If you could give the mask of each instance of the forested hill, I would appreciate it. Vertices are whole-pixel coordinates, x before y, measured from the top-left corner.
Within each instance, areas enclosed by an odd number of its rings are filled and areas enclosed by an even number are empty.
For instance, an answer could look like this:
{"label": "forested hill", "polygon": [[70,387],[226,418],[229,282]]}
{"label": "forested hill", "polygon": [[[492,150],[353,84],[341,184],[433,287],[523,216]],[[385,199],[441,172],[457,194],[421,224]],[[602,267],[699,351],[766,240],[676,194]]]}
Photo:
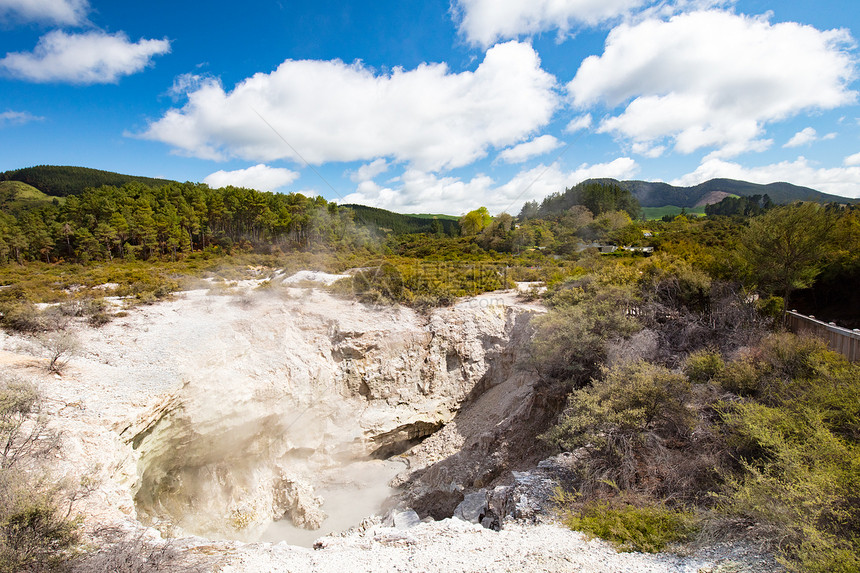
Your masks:
{"label": "forested hill", "polygon": [[704,204],[703,199],[710,195],[709,203],[715,203],[727,195],[750,196],[767,194],[776,204],[785,204],[797,201],[811,201],[821,203],[835,202],[840,203],[854,203],[856,200],[825,193],[809,188],[783,182],[773,183],[765,185],[730,179],[713,179],[698,185],[689,187],[682,187],[660,182],[649,182],[637,180],[619,181],[612,179],[597,179],[589,181],[616,184],[630,191],[638,200],[642,207],[662,207],[668,205],[689,208]]}
{"label": "forested hill", "polygon": [[32,167],[7,171],[0,174],[0,181],[19,181],[27,184],[39,190],[48,195],[62,197],[81,194],[86,188],[95,188],[103,186],[115,186],[119,187],[127,183],[138,182],[154,188],[173,182],[169,180],[129,175],[83,167],[42,165]]}
{"label": "forested hill", "polygon": [[428,233],[452,235],[459,234],[459,222],[450,218],[400,214],[378,208],[354,204],[348,204],[343,206],[352,210],[355,214],[355,220],[358,224],[378,229],[383,232],[391,232],[396,235],[420,233]]}

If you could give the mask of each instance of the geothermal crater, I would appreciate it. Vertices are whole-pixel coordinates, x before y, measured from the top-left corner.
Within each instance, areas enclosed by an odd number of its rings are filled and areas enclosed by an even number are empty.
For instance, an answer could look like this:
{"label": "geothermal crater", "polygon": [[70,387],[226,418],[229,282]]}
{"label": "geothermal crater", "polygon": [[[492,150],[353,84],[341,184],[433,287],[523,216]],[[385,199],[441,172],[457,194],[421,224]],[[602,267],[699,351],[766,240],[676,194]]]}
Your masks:
{"label": "geothermal crater", "polygon": [[[449,517],[467,489],[489,485],[508,461],[495,450],[514,418],[525,420],[535,412],[532,375],[518,368],[517,352],[531,315],[540,309],[518,303],[513,293],[488,295],[424,314],[400,307],[372,307],[331,296],[322,290],[275,282],[262,290],[251,280],[231,292],[199,290],[182,293],[174,300],[136,309],[100,329],[84,329],[79,333],[87,352],[75,362],[54,392],[59,403],[85,405],[78,411],[63,410],[66,431],[79,435],[81,446],[67,457],[74,470],[96,466],[102,494],[88,501],[87,515],[94,521],[134,520],[174,537],[193,535],[214,539],[286,541],[307,544],[320,535],[352,526],[371,513],[379,513],[393,483],[401,486],[387,505],[414,506],[421,517]],[[436,498],[453,499],[451,508],[439,510]]]}

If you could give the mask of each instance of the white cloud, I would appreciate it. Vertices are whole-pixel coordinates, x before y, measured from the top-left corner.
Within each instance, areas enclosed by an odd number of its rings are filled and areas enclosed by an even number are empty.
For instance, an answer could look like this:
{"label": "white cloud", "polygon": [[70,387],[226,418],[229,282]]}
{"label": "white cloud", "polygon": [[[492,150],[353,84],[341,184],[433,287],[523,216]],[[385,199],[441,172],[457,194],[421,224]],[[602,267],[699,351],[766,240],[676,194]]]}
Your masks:
{"label": "white cloud", "polygon": [[259,164],[248,168],[231,171],[220,170],[211,174],[204,179],[204,183],[214,188],[229,186],[241,187],[265,191],[275,191],[290,184],[298,178],[300,174],[285,168],[274,168],[263,164]]}
{"label": "white cloud", "polygon": [[714,10],[678,15],[667,21],[650,19],[634,24],[621,24],[610,32],[602,55],[586,58],[567,87],[574,104],[582,109],[600,104],[612,109],[623,107],[622,112],[602,120],[599,131],[653,145],[668,140],[678,152],[687,153],[706,147],[716,148],[711,158],[726,157],[767,148],[773,142],[763,138],[765,125],[809,110],[830,109],[855,102],[857,94],[848,88],[855,75],[855,63],[850,51],[854,45],[848,30],[820,31],[812,27],[793,23],[772,24],[764,17],[755,18]]}
{"label": "white cloud", "polygon": [[848,161],[854,158],[860,163],[860,154],[845,159],[846,167],[824,168],[818,167],[802,156],[793,161],[784,161],[779,163],[755,167],[746,167],[734,162],[729,162],[719,159],[707,159],[693,172],[671,182],[675,185],[695,185],[714,178],[730,178],[765,184],[776,182],[789,182],[793,184],[808,187],[823,192],[851,198],[860,197],[860,167]]}
{"label": "white cloud", "polygon": [[20,125],[36,121],[43,121],[45,117],[36,116],[28,112],[24,112],[8,110],[4,112],[0,112],[0,128],[10,125]]}
{"label": "white cloud", "polygon": [[45,22],[60,25],[79,25],[86,22],[86,15],[90,9],[88,0],[0,0],[0,18],[14,18],[21,21],[28,21]]}
{"label": "white cloud", "polygon": [[555,89],[555,78],[541,69],[539,57],[529,44],[512,42],[492,47],[474,72],[451,73],[446,64],[422,64],[411,72],[397,67],[389,74],[377,74],[359,62],[349,65],[339,61],[287,60],[270,74],[259,73],[241,82],[229,93],[213,80],[188,94],[189,100],[183,108],[169,110],[161,119],[151,124],[143,137],[168,143],[182,152],[202,158],[219,159],[233,156],[259,161],[296,157],[280,136],[312,164],[334,161],[371,161],[382,156],[410,162],[418,169],[429,170],[465,166],[486,155],[489,147],[502,147],[516,143],[546,125],[560,102]]}
{"label": "white cloud", "polygon": [[108,34],[96,31],[79,34],[70,34],[57,30],[41,37],[34,51],[9,53],[0,62],[0,69],[17,78],[35,82],[64,82],[78,84],[115,83],[120,77],[141,71],[149,64],[154,56],[170,52],[170,42],[166,40],[150,40],[142,39],[136,43],[130,42],[125,33]]}
{"label": "white cloud", "polygon": [[499,158],[508,163],[521,163],[531,158],[545,154],[556,149],[563,144],[558,139],[551,135],[543,135],[532,140],[504,150],[499,154]]}
{"label": "white cloud", "polygon": [[586,179],[595,177],[630,178],[639,168],[634,160],[624,157],[605,164],[582,165],[572,171],[564,171],[556,164],[539,166],[521,172],[507,182],[498,186],[488,175],[480,174],[466,181],[456,177],[447,177],[408,168],[397,181],[399,185],[395,188],[381,186],[371,181],[359,183],[355,192],[345,197],[343,203],[355,203],[379,207],[400,212],[421,212],[444,213],[457,215],[484,205],[493,213],[507,212],[516,213],[527,200],[541,200],[551,193],[561,191]]}
{"label": "white cloud", "polygon": [[452,14],[461,34],[471,43],[486,48],[498,41],[532,35],[545,31],[558,31],[558,41],[564,40],[576,27],[595,26],[621,18],[628,19],[665,18],[678,13],[733,5],[736,0],[452,0]]}
{"label": "white cloud", "polygon": [[350,173],[350,179],[354,182],[358,182],[369,181],[373,179],[377,176],[385,172],[389,169],[389,163],[383,158],[379,158],[358,168],[355,172]]}
{"label": "white cloud", "polygon": [[790,148],[804,146],[818,140],[817,132],[813,127],[808,127],[794,134],[794,135],[787,143],[782,146],[785,148]]}
{"label": "white cloud", "polygon": [[846,157],[843,162],[845,166],[856,166],[860,165],[860,153],[856,153]]}
{"label": "white cloud", "polygon": [[585,114],[580,116],[579,116],[568,123],[564,131],[567,133],[575,133],[575,132],[590,128],[592,126],[593,120],[591,114]]}
{"label": "white cloud", "polygon": [[662,145],[653,145],[649,142],[634,142],[632,146],[632,151],[637,154],[652,158],[656,158],[662,156],[666,149],[666,147]]}

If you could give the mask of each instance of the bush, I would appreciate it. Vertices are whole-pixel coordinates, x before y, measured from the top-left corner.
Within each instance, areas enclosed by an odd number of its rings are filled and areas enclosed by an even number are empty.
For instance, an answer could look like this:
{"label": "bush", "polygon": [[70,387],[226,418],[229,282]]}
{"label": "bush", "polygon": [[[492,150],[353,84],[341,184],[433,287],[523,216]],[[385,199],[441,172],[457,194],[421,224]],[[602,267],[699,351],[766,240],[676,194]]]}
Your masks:
{"label": "bush", "polygon": [[593,503],[586,504],[577,511],[571,511],[563,520],[564,524],[571,529],[584,532],[611,542],[621,551],[636,551],[653,553],[662,551],[671,544],[690,540],[696,530],[695,520],[692,513],[672,510],[658,505],[640,507],[624,504],[613,505],[606,502]]}
{"label": "bush", "polygon": [[708,349],[703,349],[692,353],[688,356],[684,364],[683,369],[684,373],[692,383],[704,384],[713,381],[725,368],[725,364],[719,352]]}
{"label": "bush", "polygon": [[32,303],[25,301],[18,301],[4,304],[0,312],[2,312],[2,323],[4,327],[17,332],[28,333],[38,332],[44,330],[45,326],[45,322],[41,311]]}
{"label": "bush", "polygon": [[754,393],[760,400],[735,401],[722,407],[722,419],[740,462],[740,470],[727,477],[727,485],[721,497],[724,512],[756,522],[762,534],[781,555],[781,561],[792,571],[857,571],[860,566],[860,499],[857,494],[860,487],[860,366],[848,363],[840,356],[827,350],[817,341],[783,334],[771,337],[763,342],[760,352],[742,362],[755,368],[758,375]]}
{"label": "bush", "polygon": [[69,518],[63,504],[63,492],[58,488],[40,484],[34,485],[32,476],[13,469],[8,469],[0,472],[0,573],[17,573],[54,570],[73,556],[79,540],[78,521]]}
{"label": "bush", "polygon": [[[596,295],[586,295],[574,305],[560,304],[545,314],[533,319],[535,333],[530,345],[530,364],[544,380],[562,381],[581,388],[592,378],[600,375],[599,367],[606,359],[609,340],[625,338],[636,332],[640,327],[636,319],[626,314],[628,293],[617,289],[607,289]],[[574,287],[566,292],[574,292],[578,289]]]}
{"label": "bush", "polygon": [[38,340],[47,354],[49,361],[47,368],[50,373],[61,374],[71,359],[79,353],[81,348],[79,340],[71,332],[65,331],[41,336]]}
{"label": "bush", "polygon": [[[666,447],[668,442],[677,442],[680,447],[684,446],[695,422],[694,412],[686,405],[691,396],[691,386],[685,378],[664,368],[644,362],[634,362],[604,370],[602,379],[593,381],[591,386],[571,393],[559,423],[544,434],[543,439],[563,450],[584,448],[586,455],[582,468],[580,490],[587,494],[596,493],[607,486],[628,490],[647,490],[653,493],[682,489],[678,484],[690,477],[691,471],[679,469],[687,455]],[[684,495],[684,491],[675,491],[675,495]]]}
{"label": "bush", "polygon": [[141,533],[130,535],[116,529],[108,528],[95,532],[99,543],[99,548],[75,559],[70,570],[71,573],[100,573],[104,572],[119,573],[199,573],[216,570],[214,559],[204,558],[205,563],[193,563],[189,557],[175,549],[169,541],[155,542],[148,539]]}
{"label": "bush", "polygon": [[48,429],[46,420],[40,415],[41,401],[39,394],[33,385],[16,380],[0,381],[0,443],[3,447],[0,453],[0,573],[15,573],[54,570],[72,555],[78,542],[78,521],[69,518],[70,507],[62,507],[69,501],[56,479],[43,474],[40,465],[57,446],[57,436]]}

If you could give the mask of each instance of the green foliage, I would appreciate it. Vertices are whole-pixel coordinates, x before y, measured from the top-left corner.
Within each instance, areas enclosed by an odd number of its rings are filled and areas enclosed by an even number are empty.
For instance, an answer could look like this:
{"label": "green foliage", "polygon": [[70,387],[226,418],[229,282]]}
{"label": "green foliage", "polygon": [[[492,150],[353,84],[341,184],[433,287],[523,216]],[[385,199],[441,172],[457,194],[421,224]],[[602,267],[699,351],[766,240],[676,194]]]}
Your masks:
{"label": "green foliage", "polygon": [[69,519],[61,505],[62,492],[47,486],[36,488],[26,481],[23,473],[6,469],[0,475],[0,573],[18,573],[56,570],[72,557],[79,542],[78,521]]}
{"label": "green foliage", "polygon": [[34,304],[28,301],[13,300],[0,303],[0,314],[2,314],[2,322],[3,327],[13,331],[25,333],[35,333],[41,331],[45,328],[45,323],[42,314]]}
{"label": "green foliage", "polygon": [[653,553],[662,551],[672,544],[690,540],[697,529],[694,515],[690,512],[673,510],[657,505],[639,507],[632,505],[612,504],[605,502],[592,502],[584,505],[578,510],[569,511],[563,519],[564,524],[571,529],[587,533],[613,543],[619,551],[635,551]]}
{"label": "green foliage", "polygon": [[857,497],[860,483],[860,366],[849,364],[818,342],[780,334],[764,342],[762,351],[744,360],[757,372],[758,380],[752,393],[758,400],[737,401],[724,405],[722,417],[740,460],[740,471],[728,477],[722,500],[724,511],[751,519],[776,546],[790,571],[856,571],[860,564],[860,541],[855,533],[860,529],[860,504]]}
{"label": "green foliage", "polygon": [[19,181],[30,185],[49,195],[60,196],[76,195],[82,193],[85,189],[106,186],[121,186],[132,182],[136,182],[155,187],[170,183],[168,180],[128,175],[82,167],[41,165],[32,167],[9,171],[0,174],[0,181]]}
{"label": "green foliage", "polygon": [[695,384],[704,384],[712,381],[718,377],[725,369],[725,364],[719,352],[709,349],[702,349],[689,354],[684,363],[683,370],[689,381]]}
{"label": "green foliage", "polygon": [[[613,368],[604,368],[602,378],[593,380],[591,386],[577,390],[569,396],[566,407],[557,425],[544,435],[545,440],[563,450],[571,451],[584,446],[588,459],[584,462],[581,488],[588,493],[602,484],[611,483],[625,490],[634,489],[645,479],[654,480],[659,471],[655,472],[640,463],[642,458],[647,458],[650,450],[661,445],[664,441],[683,439],[692,431],[695,416],[687,404],[691,395],[691,386],[684,376],[673,373],[667,369],[641,361],[626,363]],[[663,471],[674,471],[670,466]]]}
{"label": "green foliage", "polygon": [[299,194],[278,194],[231,187],[212,189],[205,185],[170,183],[154,189],[133,181],[120,187],[103,186],[84,190],[79,195],[68,197],[64,203],[13,215],[0,213],[0,262],[10,262],[74,260],[81,263],[118,258],[129,260],[178,259],[200,251],[218,253],[255,250],[269,253],[275,250],[356,249],[371,243],[371,233],[353,223],[353,212],[326,201],[321,197],[309,198]]}
{"label": "green foliage", "polygon": [[347,204],[343,206],[355,213],[355,221],[357,225],[366,227],[384,233],[389,232],[396,235],[422,233],[443,234],[451,236],[459,234],[459,226],[457,218],[441,215],[437,216],[429,215],[405,215],[377,208],[360,205]]}
{"label": "green foliage", "polygon": [[460,229],[463,235],[468,236],[476,235],[479,233],[492,222],[492,218],[489,213],[486,207],[480,207],[480,208],[469,212],[459,220]]}
{"label": "green foliage", "polygon": [[560,193],[553,194],[544,199],[537,212],[537,216],[544,218],[559,215],[576,205],[582,205],[595,215],[611,211],[625,211],[633,219],[638,219],[640,214],[640,206],[638,201],[631,193],[616,182],[609,180],[604,181],[590,180],[581,183]]}
{"label": "green foliage", "polygon": [[56,447],[56,436],[50,430],[45,419],[40,415],[41,399],[38,392],[32,384],[15,380],[0,380],[0,573],[14,573],[53,570],[69,558],[78,542],[78,521],[69,518],[69,508],[63,508],[64,492],[55,480],[40,477],[39,465]]}
{"label": "green foliage", "polygon": [[744,216],[748,217],[761,215],[775,206],[768,194],[761,195],[757,194],[743,197],[733,196],[727,197],[717,203],[705,206],[704,211],[709,216]]}
{"label": "green foliage", "polygon": [[639,329],[639,323],[627,313],[632,297],[630,291],[616,287],[584,287],[571,285],[552,297],[555,307],[545,314],[533,319],[535,334],[530,344],[531,365],[543,379],[563,381],[576,387],[582,386],[599,373],[599,367],[606,359],[607,345],[610,340],[629,336]]}
{"label": "green foliage", "polygon": [[772,209],[762,216],[752,220],[748,229],[741,238],[739,254],[746,267],[747,274],[762,291],[781,295],[787,306],[792,291],[810,286],[821,271],[823,259],[828,247],[827,243],[833,224],[833,218],[821,207],[812,203],[800,203]]}
{"label": "green foliage", "polygon": [[455,263],[418,261],[390,259],[390,261],[354,273],[350,278],[339,281],[332,286],[335,292],[356,297],[363,302],[374,304],[402,304],[419,308],[426,308],[451,304],[457,298],[510,287],[500,266],[488,263]]}

